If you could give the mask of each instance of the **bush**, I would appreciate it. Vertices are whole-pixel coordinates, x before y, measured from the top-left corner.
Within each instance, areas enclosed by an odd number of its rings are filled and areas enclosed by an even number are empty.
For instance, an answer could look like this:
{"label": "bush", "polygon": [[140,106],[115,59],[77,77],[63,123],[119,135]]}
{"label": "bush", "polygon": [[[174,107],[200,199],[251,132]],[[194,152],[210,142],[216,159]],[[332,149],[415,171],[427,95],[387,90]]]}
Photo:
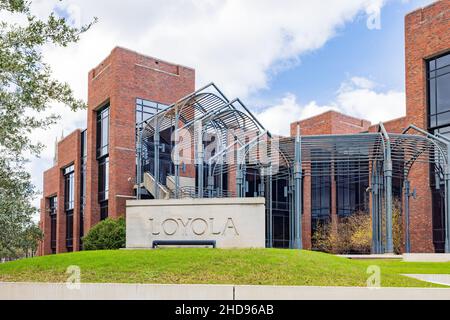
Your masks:
{"label": "bush", "polygon": [[104,250],[117,249],[124,248],[126,240],[125,234],[125,219],[122,217],[116,220],[108,218],[95,225],[83,239],[83,250]]}
{"label": "bush", "polygon": [[372,232],[371,219],[370,215],[363,213],[357,213],[340,219],[336,226],[331,223],[329,223],[317,226],[316,230],[312,237],[313,247],[316,250],[337,254],[362,253],[370,253],[371,249],[371,238]]}
{"label": "bush", "polygon": [[[316,250],[336,254],[367,254],[371,252],[372,240],[372,223],[370,214],[361,212],[362,213],[355,213],[350,216],[338,219],[337,226],[332,223],[321,224],[316,226],[316,230],[312,237],[312,241],[313,249]],[[403,222],[402,217],[401,202],[396,198],[393,203],[393,235],[394,253],[401,254],[404,247]],[[382,218],[382,237],[384,242],[385,234],[385,217],[383,211]]]}

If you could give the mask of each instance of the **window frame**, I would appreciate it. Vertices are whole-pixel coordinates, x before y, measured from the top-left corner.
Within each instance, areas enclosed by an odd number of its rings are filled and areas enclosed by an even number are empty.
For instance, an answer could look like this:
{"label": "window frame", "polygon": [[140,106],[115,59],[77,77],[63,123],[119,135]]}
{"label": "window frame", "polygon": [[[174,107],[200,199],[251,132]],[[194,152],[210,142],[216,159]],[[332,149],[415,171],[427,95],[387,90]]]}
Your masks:
{"label": "window frame", "polygon": [[[450,59],[448,64],[443,66],[437,67],[437,62],[440,58],[448,56],[450,57],[450,51],[425,60],[425,69],[426,89],[427,111],[427,122],[429,130],[433,130],[441,128],[450,125],[450,102],[444,111],[439,110],[438,99],[438,79],[444,76],[450,76]],[[439,123],[439,118],[443,116],[448,116],[447,120],[443,120],[444,122]],[[440,70],[445,70],[445,72],[441,74],[436,74]],[[434,102],[431,100],[434,96]],[[432,89],[433,84],[434,84],[434,88]]]}
{"label": "window frame", "polygon": [[[102,107],[96,110],[96,155],[97,159],[109,155],[109,143],[110,121],[110,103],[108,102]],[[105,135],[105,129],[106,131],[106,138]],[[106,124],[106,129],[105,127]]]}

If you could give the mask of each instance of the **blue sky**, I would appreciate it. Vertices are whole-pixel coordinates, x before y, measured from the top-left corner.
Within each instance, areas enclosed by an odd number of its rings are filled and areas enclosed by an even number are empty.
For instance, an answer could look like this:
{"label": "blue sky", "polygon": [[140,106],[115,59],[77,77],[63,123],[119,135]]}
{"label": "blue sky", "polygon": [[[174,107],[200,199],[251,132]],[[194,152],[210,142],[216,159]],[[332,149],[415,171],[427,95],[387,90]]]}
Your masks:
{"label": "blue sky", "polygon": [[[64,48],[45,46],[43,52],[45,60],[51,67],[56,78],[69,83],[78,98],[87,99],[87,73],[108,55],[115,46],[122,46],[144,54],[195,68],[197,88],[213,81],[231,98],[240,97],[272,133],[287,135],[290,123],[332,109],[369,120],[375,123],[401,116],[405,113],[404,76],[404,15],[429,3],[429,0],[244,0],[127,0],[126,4],[121,0],[35,0],[32,9],[45,19],[52,11],[65,17],[76,26],[90,22],[95,15],[100,21],[76,43]],[[34,184],[40,188],[42,184],[42,172],[52,166],[55,139],[76,129],[86,127],[86,111],[74,113],[60,105],[54,105],[49,112],[59,114],[62,120],[48,130],[35,133],[32,137],[46,146],[39,159],[31,159],[30,168]],[[371,12],[381,12],[381,29],[371,31],[366,24]]]}
{"label": "blue sky", "polygon": [[299,103],[306,103],[314,99],[319,104],[325,104],[334,98],[336,91],[340,86],[341,82],[350,76],[358,76],[368,78],[388,90],[404,91],[404,15],[430,2],[416,0],[405,3],[400,1],[388,2],[383,8],[381,14],[381,29],[368,30],[366,23],[366,18],[361,16],[339,29],[336,36],[328,41],[323,47],[302,56],[299,65],[291,69],[274,75],[270,82],[270,89],[258,92],[258,100],[271,100],[287,91],[297,95]]}

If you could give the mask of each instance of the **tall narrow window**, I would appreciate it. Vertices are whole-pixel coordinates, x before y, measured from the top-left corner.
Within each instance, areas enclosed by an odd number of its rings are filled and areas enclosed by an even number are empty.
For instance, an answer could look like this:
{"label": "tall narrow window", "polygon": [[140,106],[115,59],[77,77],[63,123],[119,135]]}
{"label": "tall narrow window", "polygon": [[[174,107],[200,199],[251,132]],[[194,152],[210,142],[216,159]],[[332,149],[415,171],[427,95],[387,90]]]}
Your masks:
{"label": "tall narrow window", "polygon": [[98,158],[108,155],[109,135],[109,104],[97,111],[97,158]]}
{"label": "tall narrow window", "polygon": [[366,190],[369,184],[368,177],[369,167],[367,161],[345,161],[337,162],[335,166],[337,205],[337,214],[340,216],[348,216],[354,213],[368,212],[368,197],[366,193]]}
{"label": "tall narrow window", "polygon": [[97,111],[97,149],[98,171],[98,199],[100,206],[100,216],[101,220],[105,219],[108,215],[109,182],[109,153],[108,149],[109,141],[109,104]]}
{"label": "tall narrow window", "polygon": [[311,164],[312,177],[311,178],[311,197],[312,231],[314,231],[317,226],[323,223],[327,223],[329,221],[331,213],[331,165],[323,160],[323,158],[328,156],[324,151],[316,150],[312,153],[315,159]]}
{"label": "tall narrow window", "polygon": [[[428,112],[428,128],[431,133],[439,133],[450,138],[450,53],[445,54],[431,59],[426,62],[427,68],[427,80]],[[445,186],[443,177],[440,177],[442,170],[433,164],[431,166],[431,176],[432,202],[433,206],[432,210],[433,220],[433,240],[436,252],[444,252],[445,238],[445,210],[444,206]]]}
{"label": "tall narrow window", "polygon": [[109,157],[105,157],[99,160],[99,200],[100,202],[107,201],[109,197]]}
{"label": "tall narrow window", "polygon": [[50,230],[51,228],[50,237],[50,245],[52,253],[53,254],[57,253],[56,252],[56,246],[57,240],[56,242],[57,226],[57,198],[58,197],[54,196],[48,199],[49,206],[50,224]]}
{"label": "tall narrow window", "polygon": [[74,165],[71,165],[63,170],[64,178],[64,203],[66,218],[66,246],[68,251],[73,251],[73,218],[75,197],[74,194]]}

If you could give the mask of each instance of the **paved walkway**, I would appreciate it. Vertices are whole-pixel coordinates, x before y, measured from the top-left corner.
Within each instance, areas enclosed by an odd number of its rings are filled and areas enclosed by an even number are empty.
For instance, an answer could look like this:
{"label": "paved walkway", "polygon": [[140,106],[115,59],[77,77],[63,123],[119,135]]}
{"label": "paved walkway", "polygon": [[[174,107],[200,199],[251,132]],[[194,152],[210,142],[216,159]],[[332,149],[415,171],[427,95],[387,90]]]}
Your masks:
{"label": "paved walkway", "polygon": [[438,284],[450,286],[450,274],[404,274],[404,276],[406,276],[420,280]]}
{"label": "paved walkway", "polygon": [[9,300],[23,299],[30,300],[82,300],[118,300],[204,300],[212,299],[219,300],[276,300],[280,299],[293,300],[315,300],[319,299],[330,300],[426,300],[450,300],[450,289],[442,288],[375,288],[353,287],[313,287],[291,286],[253,286],[231,285],[168,285],[146,284],[82,284],[71,288],[62,283],[0,283],[0,300]]}

